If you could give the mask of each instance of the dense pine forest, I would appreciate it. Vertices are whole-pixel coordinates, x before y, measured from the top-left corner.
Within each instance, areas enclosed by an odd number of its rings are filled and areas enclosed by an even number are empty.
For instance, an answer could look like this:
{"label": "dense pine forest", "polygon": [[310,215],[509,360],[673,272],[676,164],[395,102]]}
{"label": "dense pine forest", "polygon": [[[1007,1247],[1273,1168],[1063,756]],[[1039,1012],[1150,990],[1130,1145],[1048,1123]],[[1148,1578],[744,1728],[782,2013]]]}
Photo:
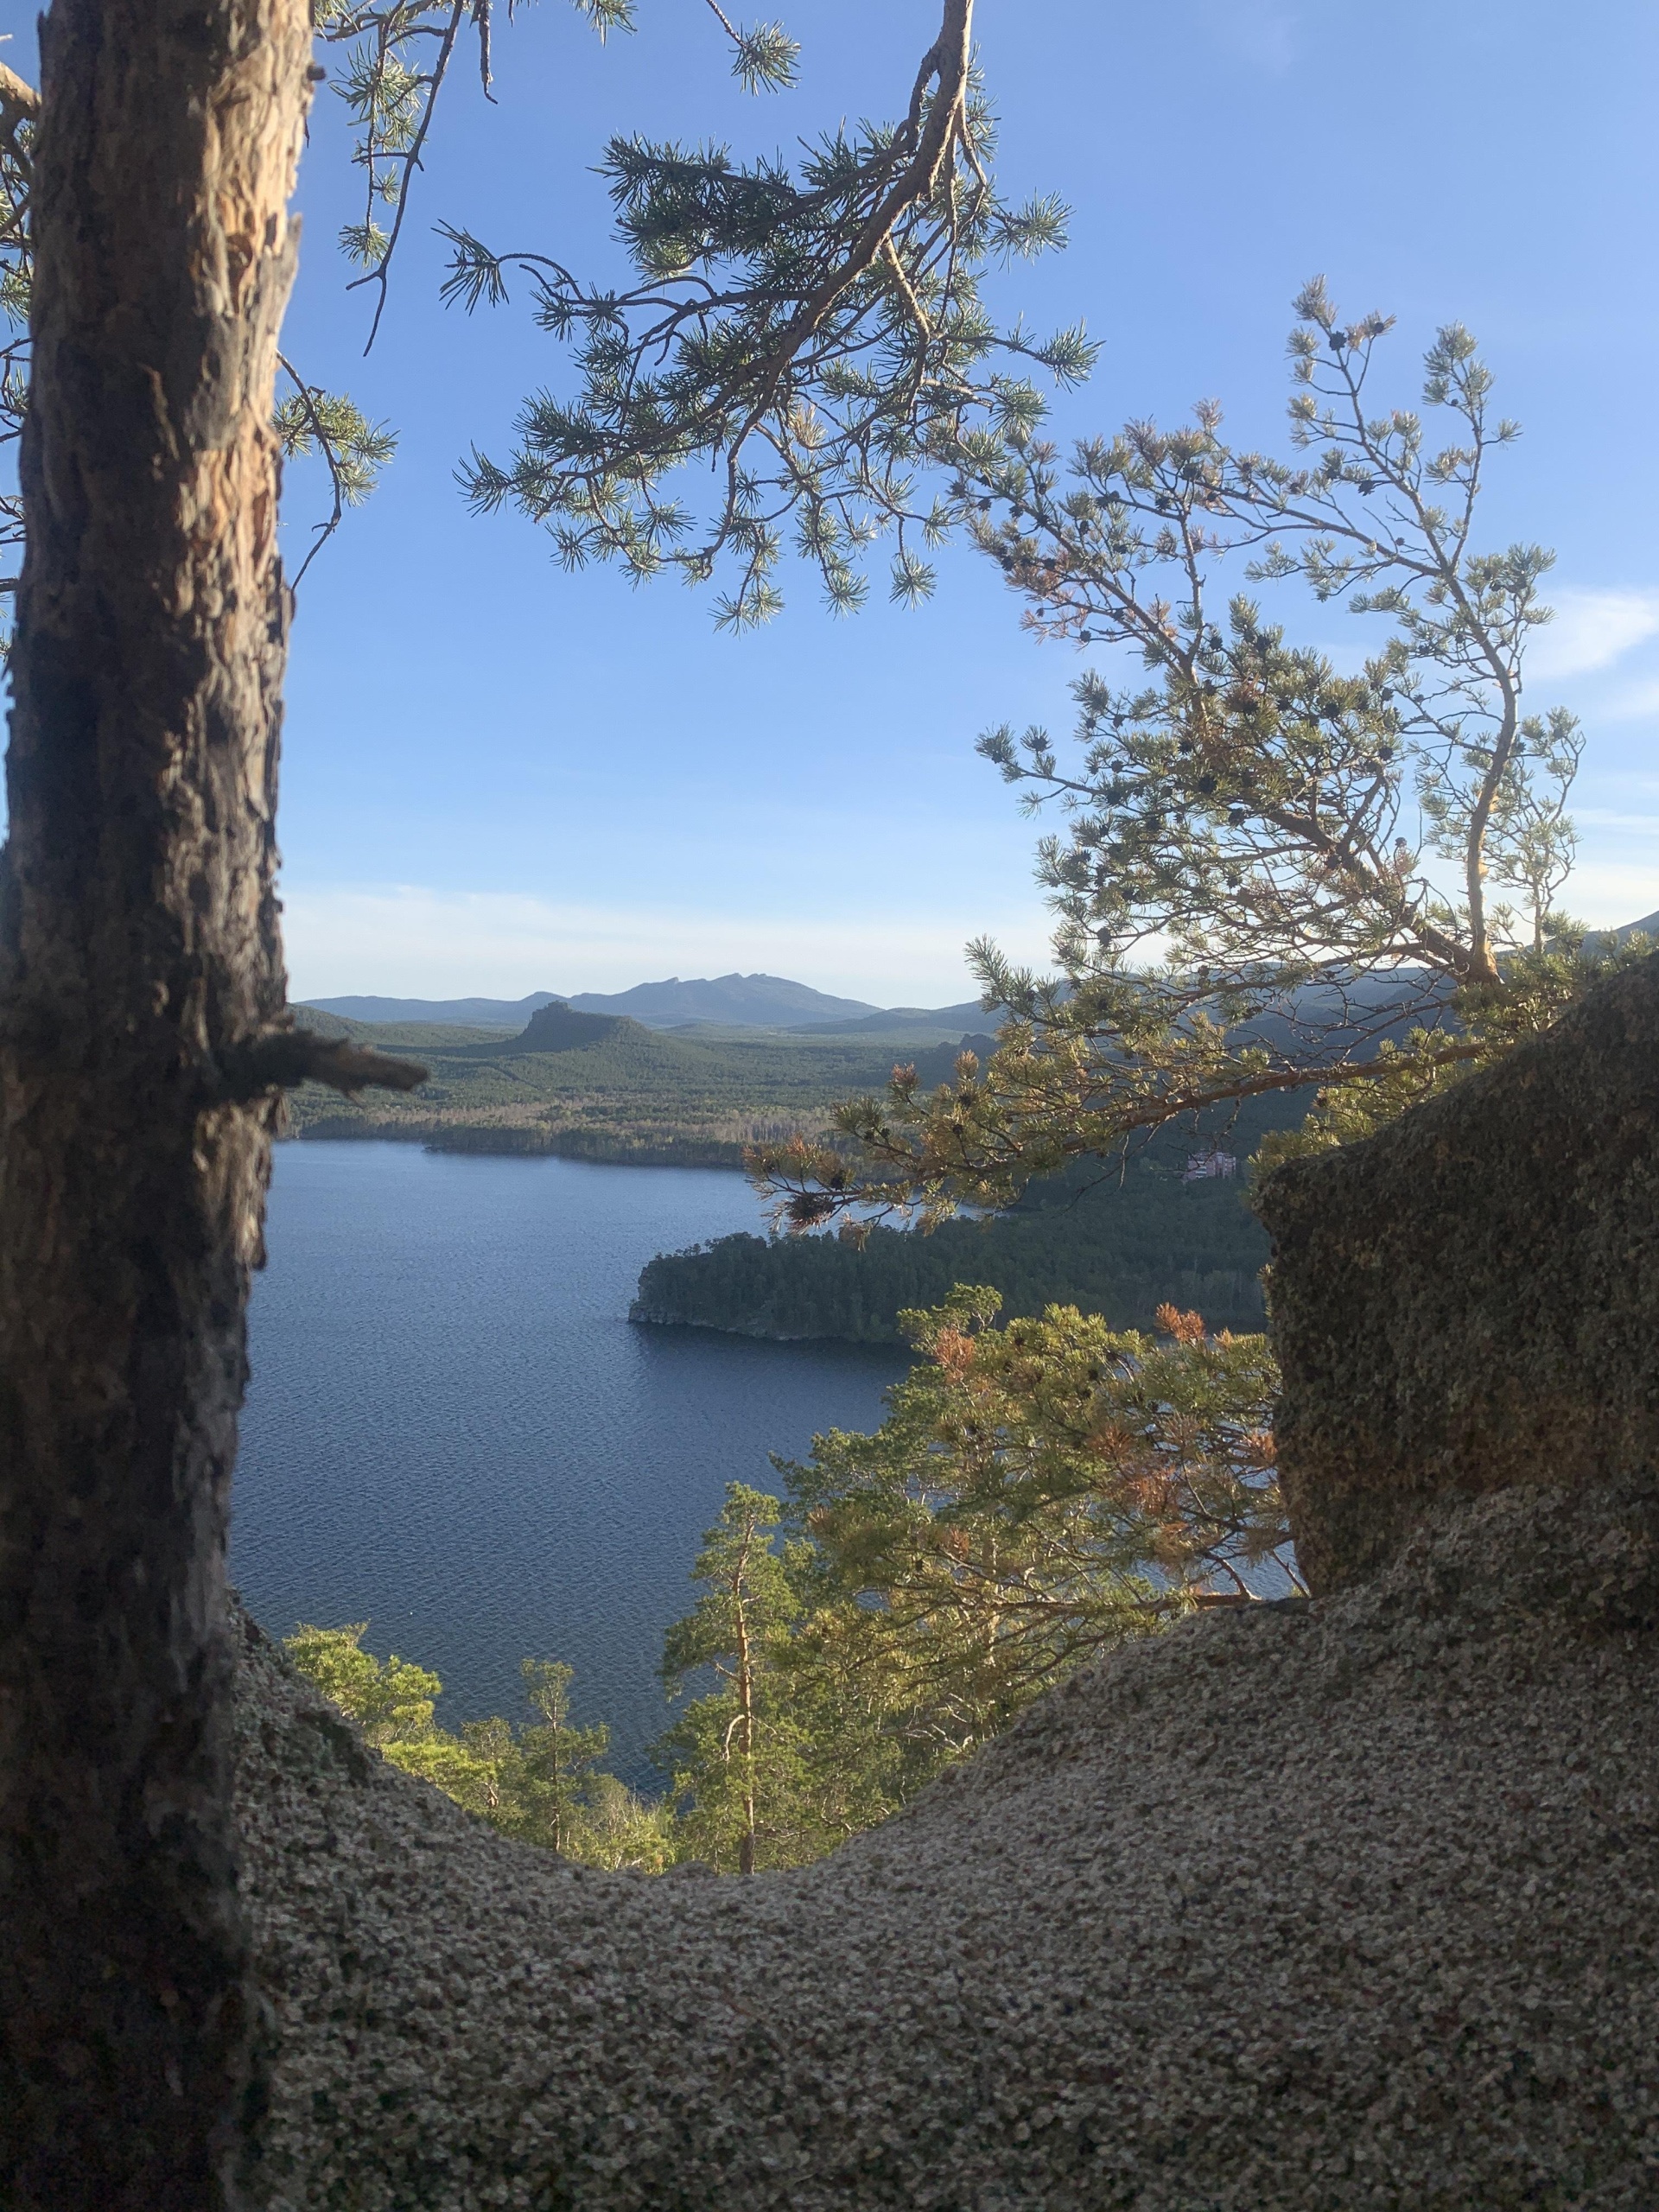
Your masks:
{"label": "dense pine forest", "polygon": [[981,1283],[998,1290],[1008,1315],[1033,1315],[1051,1303],[1076,1305],[1121,1329],[1151,1329],[1160,1305],[1199,1310],[1214,1328],[1260,1329],[1265,1308],[1260,1274],[1268,1255],[1268,1238],[1245,1202],[1249,1152],[1271,1124],[1274,1109],[1255,1108],[1220,1140],[1239,1163],[1235,1177],[1185,1180],[1189,1157],[1212,1141],[1172,1128],[1118,1167],[1095,1161],[1033,1185],[1012,1210],[989,1219],[947,1221],[930,1235],[877,1226],[862,1247],[827,1234],[789,1239],[738,1234],[693,1250],[656,1257],[642,1273],[632,1318],[643,1323],[700,1326],[779,1339],[828,1338],[868,1343],[901,1342],[900,1312],[939,1304],[958,1282]]}

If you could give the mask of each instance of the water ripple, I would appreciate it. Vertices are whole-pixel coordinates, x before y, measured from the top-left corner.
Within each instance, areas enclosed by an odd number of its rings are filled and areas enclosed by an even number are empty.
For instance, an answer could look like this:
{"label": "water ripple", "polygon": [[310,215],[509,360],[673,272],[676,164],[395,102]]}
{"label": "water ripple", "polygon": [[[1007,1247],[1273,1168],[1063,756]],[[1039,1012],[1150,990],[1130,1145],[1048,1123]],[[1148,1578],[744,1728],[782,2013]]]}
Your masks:
{"label": "water ripple", "polygon": [[270,1266],[256,1287],[251,1317],[252,1367],[236,1491],[231,1569],[251,1609],[270,1631],[369,1618],[369,1647],[417,1658],[443,1677],[446,1722],[519,1710],[522,1656],[562,1657],[575,1666],[578,1714],[612,1723],[618,1770],[646,1779],[640,1753],[665,1719],[656,1670],[664,1627],[689,1605],[688,1566],[729,1479],[772,1485],[769,1450],[800,1454],[816,1430],[874,1426],[900,1356],[850,1347],[770,1345],[692,1332],[633,1329],[625,1318],[640,1267],[656,1252],[757,1225],[755,1200],[741,1178],[719,1171],[603,1167],[573,1161],[430,1154],[398,1144],[308,1143],[280,1146],[270,1205]]}

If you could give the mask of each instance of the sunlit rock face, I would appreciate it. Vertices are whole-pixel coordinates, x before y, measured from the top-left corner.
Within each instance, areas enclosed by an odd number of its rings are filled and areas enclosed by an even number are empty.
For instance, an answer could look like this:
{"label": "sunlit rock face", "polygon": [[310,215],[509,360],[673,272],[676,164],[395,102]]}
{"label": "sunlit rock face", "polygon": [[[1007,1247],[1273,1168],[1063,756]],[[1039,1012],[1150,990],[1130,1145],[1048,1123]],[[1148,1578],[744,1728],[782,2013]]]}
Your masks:
{"label": "sunlit rock face", "polygon": [[262,2211],[869,2212],[1389,2212],[1531,2206],[1647,2212],[1659,2173],[1659,1637],[1653,1635],[1659,1510],[1643,1483],[1444,1500],[1376,1580],[1325,1600],[1209,1612],[1075,1679],[898,1819],[801,1872],[749,1878],[605,1875],[507,1841],[370,1752],[251,1631],[240,1688],[244,1877],[276,2030],[274,2081],[252,2180]]}
{"label": "sunlit rock face", "polygon": [[1311,1588],[1332,1591],[1376,1570],[1435,1497],[1526,1484],[1583,1485],[1659,1464],[1659,955],[1589,994],[1548,1034],[1361,1144],[1285,1166],[1266,1182],[1258,1207],[1275,1241],[1270,1304],[1285,1384],[1277,1424],[1281,1465],[1300,1559]]}

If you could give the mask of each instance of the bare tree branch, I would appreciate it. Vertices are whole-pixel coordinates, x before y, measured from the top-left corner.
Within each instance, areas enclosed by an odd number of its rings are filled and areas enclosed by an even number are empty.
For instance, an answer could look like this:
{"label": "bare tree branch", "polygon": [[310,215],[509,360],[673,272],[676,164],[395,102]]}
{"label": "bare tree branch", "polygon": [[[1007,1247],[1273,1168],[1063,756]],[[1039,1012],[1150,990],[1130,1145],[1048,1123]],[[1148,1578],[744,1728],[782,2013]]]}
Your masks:
{"label": "bare tree branch", "polygon": [[410,1092],[428,1079],[429,1070],[420,1064],[391,1057],[346,1039],[325,1039],[301,1027],[268,1030],[220,1054],[220,1070],[226,1096],[245,1103],[271,1090],[295,1088],[313,1080],[353,1097],[367,1086]]}

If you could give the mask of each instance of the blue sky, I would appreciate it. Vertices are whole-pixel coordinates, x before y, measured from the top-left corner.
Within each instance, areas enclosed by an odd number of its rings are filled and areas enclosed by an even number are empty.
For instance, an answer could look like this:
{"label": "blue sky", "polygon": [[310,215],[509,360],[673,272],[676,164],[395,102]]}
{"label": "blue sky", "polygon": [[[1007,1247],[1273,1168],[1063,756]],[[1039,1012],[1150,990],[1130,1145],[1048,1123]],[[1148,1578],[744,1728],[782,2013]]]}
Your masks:
{"label": "blue sky", "polygon": [[[637,591],[603,569],[569,579],[522,521],[467,516],[451,474],[469,442],[501,450],[519,399],[563,370],[520,306],[469,320],[437,304],[441,215],[499,245],[548,249],[594,278],[621,271],[594,162],[612,130],[725,139],[743,154],[772,150],[841,118],[895,111],[937,20],[937,0],[768,0],[804,46],[800,89],[752,100],[734,86],[703,0],[639,0],[639,34],[601,46],[563,0],[545,0],[497,29],[498,107],[482,102],[470,54],[447,96],[381,338],[365,362],[365,296],[348,293],[333,238],[354,205],[339,104],[322,88],[302,182],[303,268],[283,346],[310,378],[347,390],[402,437],[383,489],[312,568],[294,634],[283,771],[284,893],[295,995],[612,989],[654,976],[764,969],[881,1002],[943,1002],[969,995],[962,944],[983,930],[1034,958],[1047,931],[1030,872],[1033,829],[971,747],[981,728],[1005,719],[1067,728],[1076,653],[1024,637],[1015,604],[982,560],[948,554],[931,606],[833,620],[800,575],[784,617],[759,636],[717,636],[706,602],[670,582]],[[1001,302],[1044,324],[1082,315],[1104,346],[1093,381],[1055,411],[1063,435],[1220,397],[1237,433],[1280,442],[1289,297],[1316,270],[1348,306],[1397,314],[1390,390],[1414,400],[1416,356],[1443,320],[1472,326],[1527,435],[1498,465],[1486,535],[1553,544],[1560,620],[1535,655],[1535,702],[1571,704],[1592,733],[1579,798],[1584,862],[1568,901],[1593,923],[1659,908],[1659,584],[1651,415],[1659,323],[1653,256],[1659,10],[1637,0],[980,0],[981,55],[1003,126],[999,171],[1009,191],[1057,190],[1074,208],[1071,250],[999,282]],[[319,492],[302,468],[289,477],[290,550]],[[1352,652],[1358,620],[1325,613],[1322,641]],[[18,63],[33,53],[29,16],[15,10]]]}

